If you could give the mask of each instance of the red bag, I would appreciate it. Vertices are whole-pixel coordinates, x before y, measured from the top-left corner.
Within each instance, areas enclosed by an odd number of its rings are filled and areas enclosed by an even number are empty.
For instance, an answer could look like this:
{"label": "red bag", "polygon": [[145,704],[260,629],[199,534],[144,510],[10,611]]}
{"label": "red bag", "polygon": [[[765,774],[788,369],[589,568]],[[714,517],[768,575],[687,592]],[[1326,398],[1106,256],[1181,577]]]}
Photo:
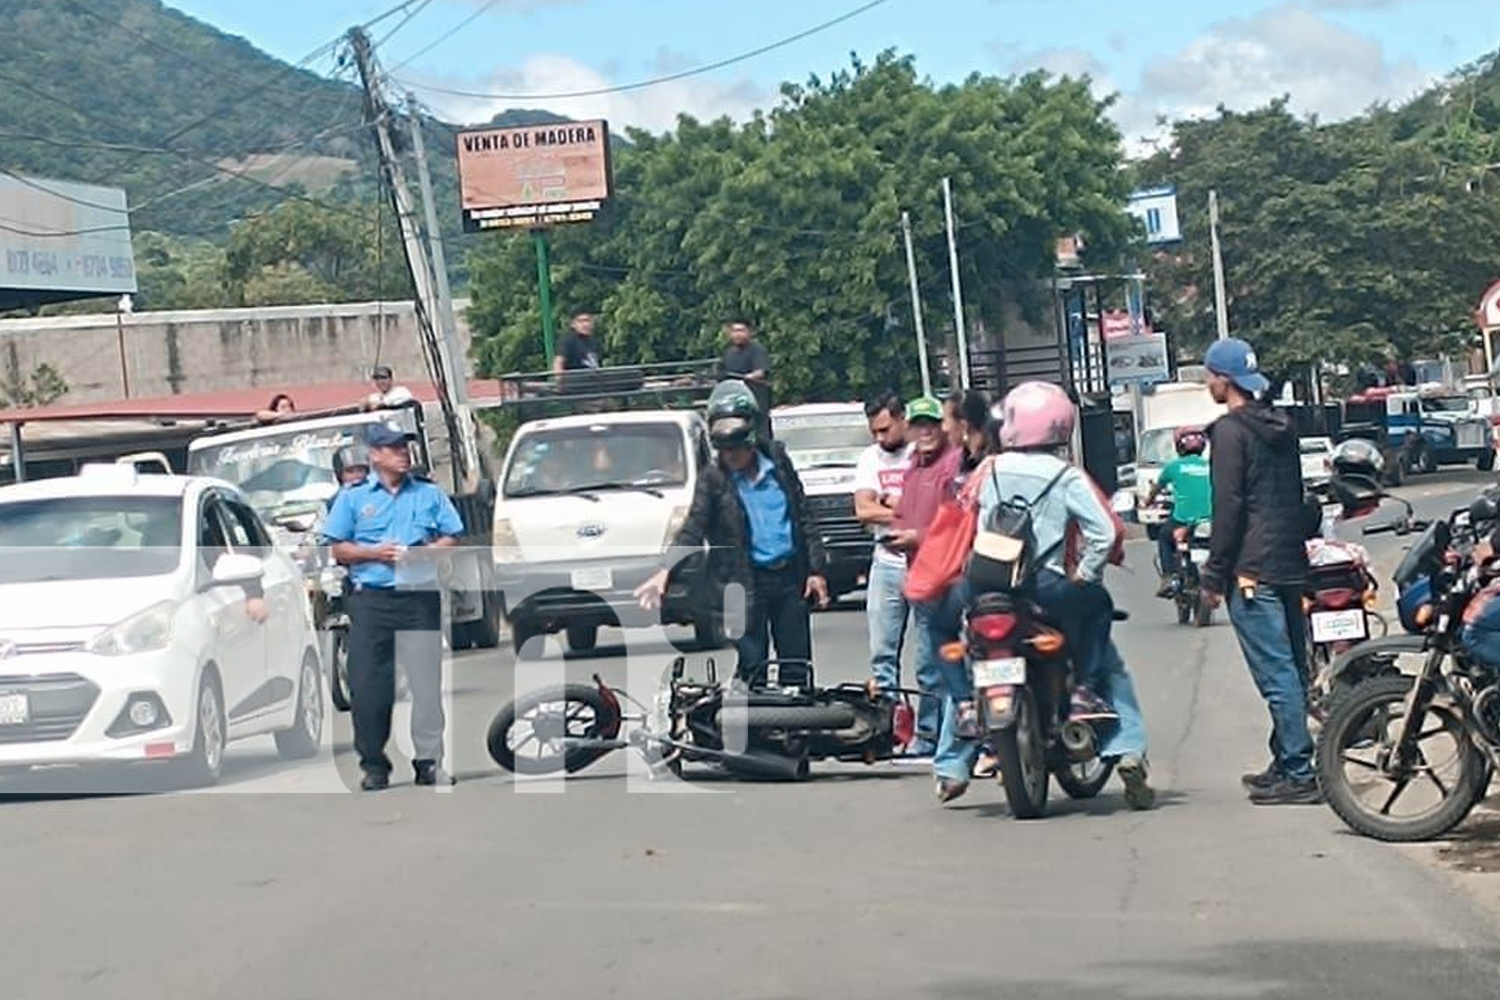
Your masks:
{"label": "red bag", "polygon": [[973,546],[977,528],[978,512],[977,506],[950,500],[943,503],[936,512],[907,571],[903,593],[908,600],[925,603],[940,598],[960,577]]}

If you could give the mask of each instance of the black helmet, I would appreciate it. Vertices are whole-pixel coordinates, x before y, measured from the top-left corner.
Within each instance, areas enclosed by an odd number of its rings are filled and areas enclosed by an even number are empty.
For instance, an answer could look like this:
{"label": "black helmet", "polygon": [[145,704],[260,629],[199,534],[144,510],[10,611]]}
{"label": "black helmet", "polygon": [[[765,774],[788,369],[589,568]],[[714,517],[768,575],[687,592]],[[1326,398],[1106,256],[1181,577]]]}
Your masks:
{"label": "black helmet", "polygon": [[708,400],[706,413],[712,444],[717,449],[757,445],[756,431],[760,416],[760,408],[752,392],[742,380],[730,379],[721,382],[714,388]]}
{"label": "black helmet", "polygon": [[1384,456],[1376,445],[1366,439],[1352,438],[1337,445],[1331,456],[1332,473],[1330,486],[1334,495],[1346,509],[1360,508],[1378,502],[1385,465]]}
{"label": "black helmet", "polygon": [[333,460],[333,469],[335,476],[341,479],[346,469],[360,467],[369,470],[370,462],[367,449],[361,445],[354,442],[339,449],[335,454]]}

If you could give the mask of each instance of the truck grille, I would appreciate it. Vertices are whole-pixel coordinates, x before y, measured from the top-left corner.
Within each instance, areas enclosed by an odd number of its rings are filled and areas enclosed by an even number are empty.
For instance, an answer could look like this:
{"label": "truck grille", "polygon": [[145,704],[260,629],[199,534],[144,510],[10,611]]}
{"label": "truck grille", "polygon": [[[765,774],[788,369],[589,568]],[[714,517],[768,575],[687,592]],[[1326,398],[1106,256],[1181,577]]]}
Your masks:
{"label": "truck grille", "polygon": [[873,545],[873,540],[867,529],[854,516],[853,495],[833,494],[808,497],[809,507],[819,533],[826,546],[857,546],[868,547]]}

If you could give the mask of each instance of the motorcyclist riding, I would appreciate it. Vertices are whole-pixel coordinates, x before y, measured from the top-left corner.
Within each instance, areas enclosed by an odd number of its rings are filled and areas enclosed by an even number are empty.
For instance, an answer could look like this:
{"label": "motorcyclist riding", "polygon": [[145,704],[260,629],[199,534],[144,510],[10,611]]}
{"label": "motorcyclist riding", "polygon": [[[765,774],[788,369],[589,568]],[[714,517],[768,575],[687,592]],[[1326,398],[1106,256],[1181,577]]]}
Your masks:
{"label": "motorcyclist riding", "polygon": [[1348,517],[1366,511],[1379,503],[1385,460],[1379,448],[1368,440],[1353,438],[1340,443],[1333,451],[1331,457],[1332,473],[1329,482],[1329,492]]}
{"label": "motorcyclist riding", "polygon": [[637,588],[634,595],[647,610],[659,606],[673,564],[708,541],[711,548],[707,562],[708,586],[719,596],[734,584],[744,591],[744,633],[737,641],[739,679],[745,679],[768,658],[772,637],[779,660],[811,660],[810,601],[822,606],[828,602],[824,551],[811,517],[802,485],[783,444],[761,439],[761,409],[747,386],[734,378],[720,383],[709,397],[706,416],[717,459],[699,476],[690,508],[661,568]]}
{"label": "motorcyclist riding", "polygon": [[1161,577],[1156,597],[1167,598],[1172,597],[1172,578],[1177,569],[1176,532],[1178,528],[1194,529],[1199,523],[1209,520],[1212,514],[1211,472],[1209,463],[1203,454],[1207,446],[1207,435],[1201,427],[1180,427],[1174,434],[1174,442],[1178,458],[1167,464],[1148,494],[1147,505],[1152,504],[1163,489],[1171,488],[1173,506],[1171,517],[1162,525],[1158,540],[1158,555]]}
{"label": "motorcyclist riding", "polygon": [[[1155,794],[1147,778],[1146,735],[1131,676],[1110,635],[1115,604],[1101,581],[1106,566],[1123,560],[1123,543],[1106,499],[1088,475],[1065,457],[1076,425],[1078,409],[1060,386],[1033,381],[1018,386],[1005,397],[1000,438],[1004,450],[976,471],[980,525],[987,525],[1001,503],[1024,502],[1030,507],[1038,567],[1033,585],[1035,599],[1063,630],[1074,659],[1079,684],[1105,698],[1119,715],[1119,724],[1101,748],[1100,758],[1118,760],[1117,770],[1125,784],[1127,804],[1142,810],[1154,806]],[[943,778],[955,782],[960,772],[954,771]]]}

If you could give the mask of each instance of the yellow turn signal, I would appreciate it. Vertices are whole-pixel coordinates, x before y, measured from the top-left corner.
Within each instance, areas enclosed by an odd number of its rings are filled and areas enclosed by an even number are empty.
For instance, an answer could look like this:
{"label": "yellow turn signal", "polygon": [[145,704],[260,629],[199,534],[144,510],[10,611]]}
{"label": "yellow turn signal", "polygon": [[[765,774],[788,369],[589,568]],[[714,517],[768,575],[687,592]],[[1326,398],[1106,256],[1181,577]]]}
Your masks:
{"label": "yellow turn signal", "polygon": [[940,654],[945,661],[953,663],[959,662],[963,660],[967,651],[965,642],[960,641],[955,641],[943,645],[940,649]]}

